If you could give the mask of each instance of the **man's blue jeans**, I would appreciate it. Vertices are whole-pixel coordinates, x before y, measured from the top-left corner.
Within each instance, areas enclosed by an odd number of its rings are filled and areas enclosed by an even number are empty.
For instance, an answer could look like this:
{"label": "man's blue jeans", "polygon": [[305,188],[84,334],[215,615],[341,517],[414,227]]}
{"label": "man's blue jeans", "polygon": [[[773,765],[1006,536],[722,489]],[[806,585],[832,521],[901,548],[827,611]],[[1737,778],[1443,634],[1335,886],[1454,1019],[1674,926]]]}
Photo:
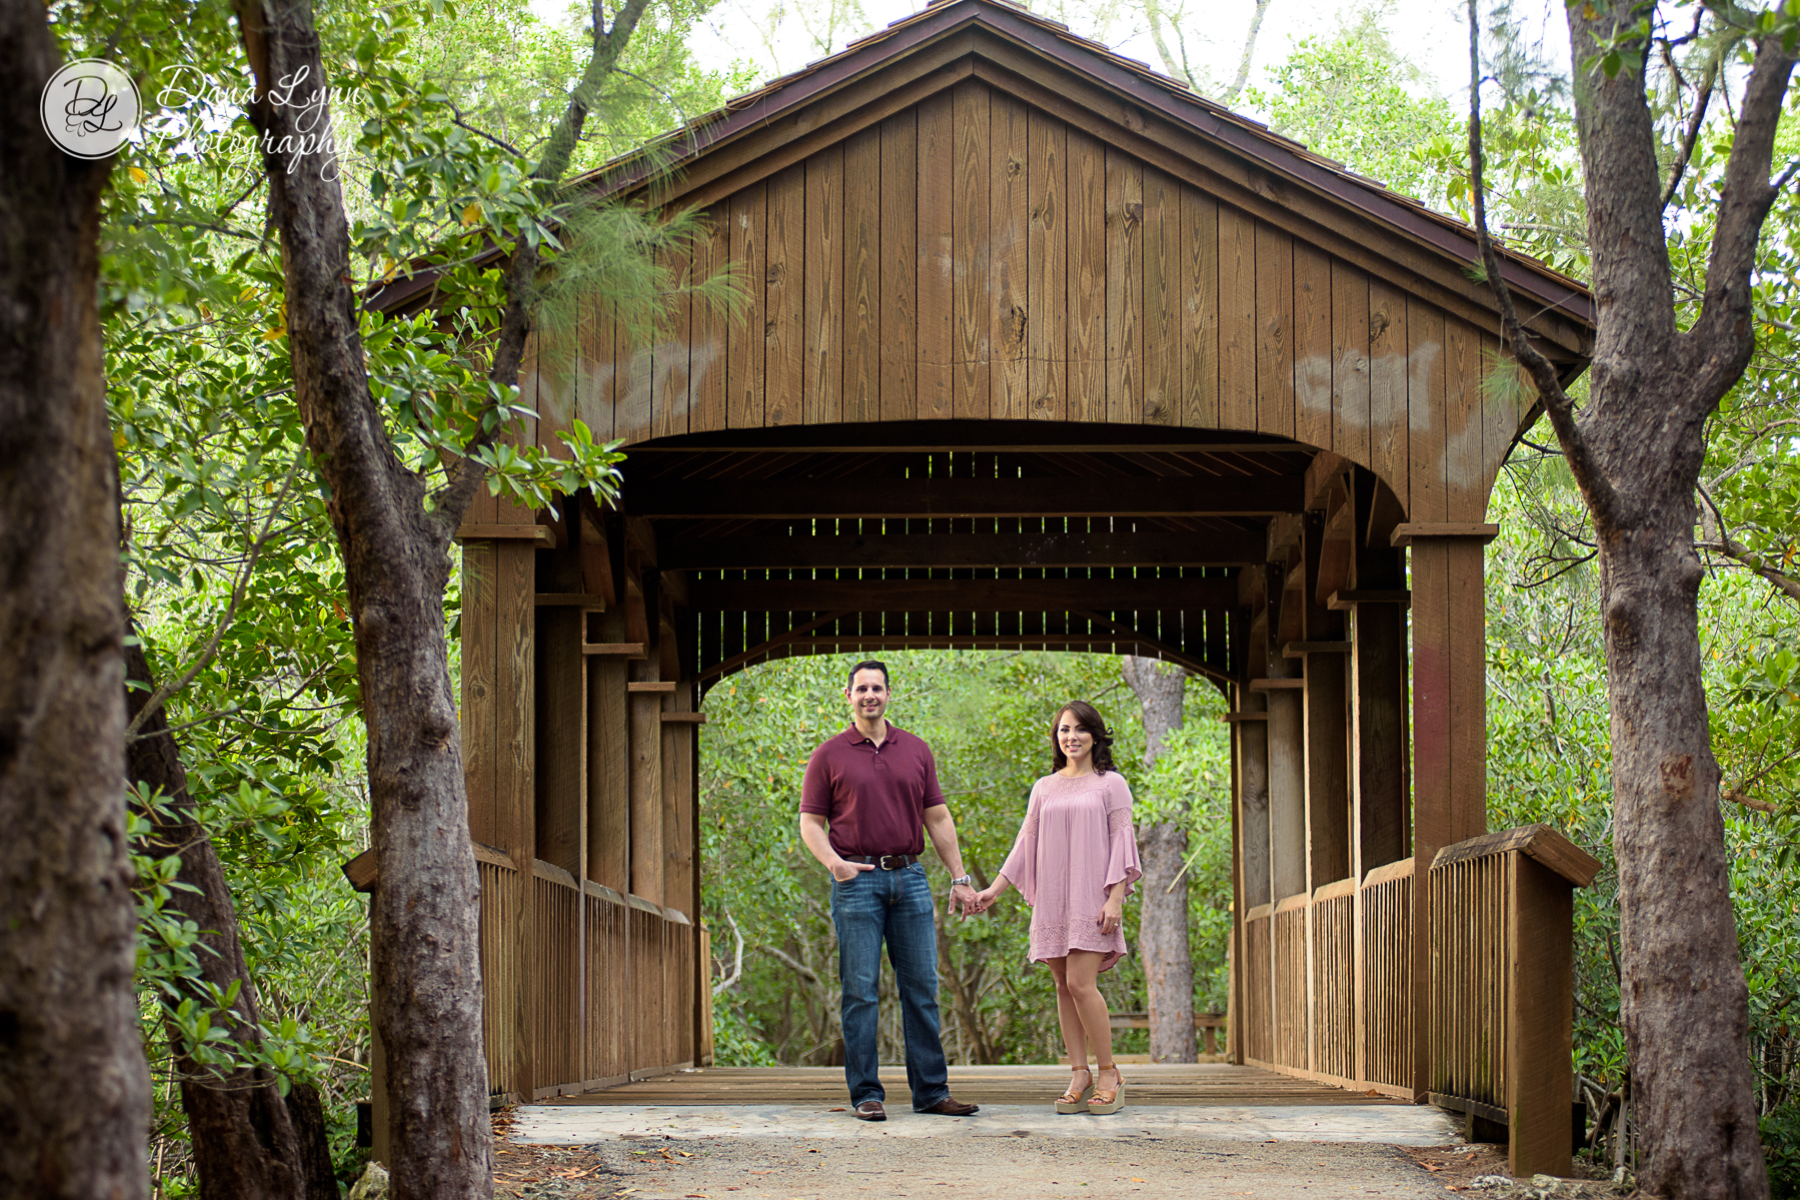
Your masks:
{"label": "man's blue jeans", "polygon": [[948,1097],[946,1058],[941,1044],[937,989],[937,942],[931,893],[924,866],[918,862],[901,869],[864,871],[848,882],[832,882],[832,909],[839,945],[846,1077],[853,1107],[869,1100],[886,1101],[878,1070],[878,994],[881,949],[884,939],[895,971],[902,1012],[907,1078],[915,1111],[927,1110]]}

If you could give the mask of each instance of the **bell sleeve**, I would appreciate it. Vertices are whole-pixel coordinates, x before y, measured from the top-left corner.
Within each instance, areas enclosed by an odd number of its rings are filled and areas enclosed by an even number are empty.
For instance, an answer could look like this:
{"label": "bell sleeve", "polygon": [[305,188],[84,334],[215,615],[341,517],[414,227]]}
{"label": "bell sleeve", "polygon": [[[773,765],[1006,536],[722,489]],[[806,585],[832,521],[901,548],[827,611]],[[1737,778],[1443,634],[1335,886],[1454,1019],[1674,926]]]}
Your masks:
{"label": "bell sleeve", "polygon": [[1132,820],[1132,799],[1129,787],[1121,776],[1114,773],[1104,794],[1108,835],[1108,859],[1103,886],[1107,891],[1120,882],[1127,883],[1126,896],[1132,892],[1131,884],[1143,876]]}
{"label": "bell sleeve", "polygon": [[1027,812],[1012,849],[999,872],[1017,889],[1028,906],[1035,906],[1036,882],[1036,868],[1038,849],[1040,780],[1033,788],[1029,798]]}

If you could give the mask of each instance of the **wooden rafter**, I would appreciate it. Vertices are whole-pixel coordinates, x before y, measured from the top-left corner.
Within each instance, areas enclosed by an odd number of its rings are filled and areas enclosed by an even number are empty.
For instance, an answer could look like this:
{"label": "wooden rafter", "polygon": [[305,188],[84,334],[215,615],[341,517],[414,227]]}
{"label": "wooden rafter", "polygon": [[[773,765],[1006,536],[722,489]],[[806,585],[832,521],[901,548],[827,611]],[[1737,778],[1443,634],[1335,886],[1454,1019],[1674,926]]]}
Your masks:
{"label": "wooden rafter", "polygon": [[840,568],[1074,568],[1146,566],[1223,567],[1262,563],[1267,539],[1261,530],[1233,530],[1204,534],[1085,532],[1011,532],[971,534],[857,534],[669,539],[660,551],[663,569]]}
{"label": "wooden rafter", "polygon": [[693,580],[690,584],[690,603],[696,612],[816,612],[832,610],[875,613],[956,612],[1188,611],[1225,609],[1235,600],[1236,581],[1223,577],[1140,578],[1139,577],[1077,579],[975,579]]}
{"label": "wooden rafter", "polygon": [[775,519],[786,517],[846,518],[1103,516],[1108,517],[1175,516],[1196,514],[1265,515],[1299,510],[1303,479],[1297,474],[1238,480],[1218,480],[1189,477],[1117,479],[1014,478],[1003,481],[970,479],[758,480],[753,487],[741,480],[646,478],[627,479],[622,505],[629,514],[653,518]]}

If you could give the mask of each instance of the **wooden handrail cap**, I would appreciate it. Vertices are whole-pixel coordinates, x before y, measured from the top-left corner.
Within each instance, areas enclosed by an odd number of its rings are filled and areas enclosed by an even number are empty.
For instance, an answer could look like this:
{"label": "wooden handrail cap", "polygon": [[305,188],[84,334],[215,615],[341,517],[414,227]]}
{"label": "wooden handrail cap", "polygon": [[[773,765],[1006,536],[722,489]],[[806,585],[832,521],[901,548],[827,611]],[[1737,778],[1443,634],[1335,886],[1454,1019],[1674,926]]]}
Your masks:
{"label": "wooden handrail cap", "polygon": [[1433,858],[1431,869],[1435,871],[1452,864],[1515,851],[1523,852],[1562,877],[1575,887],[1587,887],[1597,874],[1602,864],[1557,830],[1545,824],[1532,825],[1487,834],[1440,849]]}

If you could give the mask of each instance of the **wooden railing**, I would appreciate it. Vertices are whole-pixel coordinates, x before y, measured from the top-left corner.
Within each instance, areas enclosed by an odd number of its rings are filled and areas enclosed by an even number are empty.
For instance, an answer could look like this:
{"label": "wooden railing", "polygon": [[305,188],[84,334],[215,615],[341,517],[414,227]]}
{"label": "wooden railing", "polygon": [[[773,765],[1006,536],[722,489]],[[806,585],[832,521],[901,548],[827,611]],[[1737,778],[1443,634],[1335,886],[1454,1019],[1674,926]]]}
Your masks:
{"label": "wooden railing", "polygon": [[[1220,1051],[1218,1039],[1221,1032],[1227,1028],[1227,1017],[1225,1013],[1209,1012],[1196,1012],[1192,1014],[1193,1027],[1202,1034],[1202,1043],[1198,1050],[1200,1056],[1223,1061],[1225,1056]],[[1150,1014],[1146,1011],[1117,1011],[1108,1013],[1110,1029],[1149,1029],[1151,1025]]]}
{"label": "wooden railing", "polygon": [[1588,884],[1599,864],[1556,832],[1541,824],[1472,839],[1439,851],[1429,870],[1429,977],[1420,976],[1418,865],[1411,857],[1247,911],[1244,918],[1243,1060],[1255,1065],[1323,1082],[1438,1104],[1508,1128],[1514,1173],[1567,1173],[1570,1147],[1572,980],[1572,888]]}
{"label": "wooden railing", "polygon": [[1600,864],[1548,826],[1535,825],[1479,837],[1442,849],[1430,870],[1431,941],[1430,1096],[1432,1103],[1508,1127],[1509,1167],[1515,1175],[1568,1173],[1571,1151],[1573,980],[1572,892],[1591,882]]}
{"label": "wooden railing", "polygon": [[1391,1094],[1408,1094],[1416,1087],[1414,1015],[1416,1002],[1413,986],[1413,897],[1415,860],[1409,858],[1368,871],[1357,891],[1360,933],[1361,1027],[1361,1080]]}
{"label": "wooden railing", "polygon": [[528,891],[513,863],[497,850],[477,844],[480,896],[484,1050],[492,1094],[522,1100],[581,1093],[691,1066],[701,1057],[694,1014],[697,931],[687,914],[585,880],[579,885],[568,872],[541,860],[533,861]]}

